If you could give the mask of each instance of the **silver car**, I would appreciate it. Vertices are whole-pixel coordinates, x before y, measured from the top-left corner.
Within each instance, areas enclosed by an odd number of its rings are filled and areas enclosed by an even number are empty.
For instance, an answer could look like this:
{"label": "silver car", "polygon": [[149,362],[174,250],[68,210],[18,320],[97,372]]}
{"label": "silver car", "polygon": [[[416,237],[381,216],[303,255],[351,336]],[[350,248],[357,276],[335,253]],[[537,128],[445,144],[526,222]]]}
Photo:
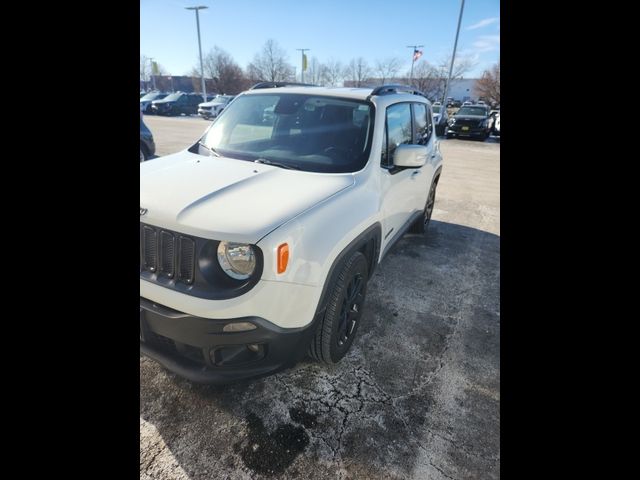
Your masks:
{"label": "silver car", "polygon": [[198,114],[205,119],[216,118],[219,114],[234,97],[229,95],[216,95],[211,101],[199,104],[198,107]]}

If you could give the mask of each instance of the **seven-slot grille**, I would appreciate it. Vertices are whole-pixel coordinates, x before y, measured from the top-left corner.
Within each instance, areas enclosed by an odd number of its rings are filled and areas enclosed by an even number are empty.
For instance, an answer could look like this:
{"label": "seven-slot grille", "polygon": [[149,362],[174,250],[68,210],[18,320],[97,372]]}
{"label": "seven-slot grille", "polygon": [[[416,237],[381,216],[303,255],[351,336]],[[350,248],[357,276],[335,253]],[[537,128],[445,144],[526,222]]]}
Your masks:
{"label": "seven-slot grille", "polygon": [[191,285],[194,281],[195,259],[195,242],[191,238],[163,229],[141,224],[140,239],[140,269]]}

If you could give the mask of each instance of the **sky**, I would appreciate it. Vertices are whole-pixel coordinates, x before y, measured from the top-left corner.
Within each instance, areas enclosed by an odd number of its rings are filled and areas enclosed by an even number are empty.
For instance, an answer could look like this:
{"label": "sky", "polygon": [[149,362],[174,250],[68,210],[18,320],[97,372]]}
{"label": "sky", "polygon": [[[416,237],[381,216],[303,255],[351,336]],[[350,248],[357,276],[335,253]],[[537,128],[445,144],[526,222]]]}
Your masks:
{"label": "sky", "polygon": [[[299,48],[309,48],[308,58],[316,57],[321,63],[333,58],[347,64],[352,58],[363,56],[372,66],[376,59],[397,56],[407,60],[402,71],[408,71],[411,65],[412,50],[407,45],[423,45],[423,55],[417,62],[439,63],[452,52],[460,8],[460,0],[239,0],[140,0],[140,54],[154,59],[172,75],[187,75],[199,63],[195,11],[185,10],[187,6],[204,5],[210,8],[199,11],[203,56],[216,45],[226,50],[243,69],[261,49],[266,40],[273,38],[287,53],[289,62],[299,70],[301,63]],[[465,77],[479,77],[483,71],[499,61],[500,51],[500,0],[466,0],[463,15],[456,57],[463,56],[473,59],[475,66]]]}

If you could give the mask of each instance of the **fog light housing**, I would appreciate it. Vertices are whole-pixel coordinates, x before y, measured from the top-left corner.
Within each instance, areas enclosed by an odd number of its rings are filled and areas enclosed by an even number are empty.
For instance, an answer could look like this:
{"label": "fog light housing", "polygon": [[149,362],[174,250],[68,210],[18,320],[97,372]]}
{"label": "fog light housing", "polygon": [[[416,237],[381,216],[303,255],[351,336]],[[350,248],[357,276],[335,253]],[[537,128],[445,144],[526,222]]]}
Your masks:
{"label": "fog light housing", "polygon": [[266,345],[262,344],[242,344],[235,345],[216,347],[210,351],[210,358],[213,365],[222,367],[225,366],[237,366],[247,364],[261,360],[265,357],[266,351]]}

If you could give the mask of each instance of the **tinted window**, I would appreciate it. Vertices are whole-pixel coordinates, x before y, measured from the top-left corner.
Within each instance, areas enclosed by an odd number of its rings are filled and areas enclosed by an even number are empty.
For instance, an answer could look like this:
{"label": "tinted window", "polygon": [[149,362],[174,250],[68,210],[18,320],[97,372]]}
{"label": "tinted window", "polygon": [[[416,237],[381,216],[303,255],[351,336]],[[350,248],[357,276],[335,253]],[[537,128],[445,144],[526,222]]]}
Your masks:
{"label": "tinted window", "polygon": [[202,140],[206,146],[227,157],[251,161],[261,159],[308,171],[337,173],[357,171],[363,168],[369,156],[373,121],[373,109],[371,104],[362,101],[300,94],[251,94],[238,97],[224,109]]}
{"label": "tinted window", "polygon": [[463,115],[482,116],[486,116],[487,112],[486,108],[482,107],[464,106],[460,108],[460,110],[455,114],[458,115]]}
{"label": "tinted window", "polygon": [[409,103],[398,103],[387,108],[387,117],[386,121],[387,127],[388,150],[385,166],[389,167],[393,166],[393,159],[395,150],[400,144],[412,144],[412,132],[411,109]]}
{"label": "tinted window", "polygon": [[165,94],[156,92],[145,94],[140,100],[144,101],[148,101],[157,100],[164,98],[168,95]]}
{"label": "tinted window", "polygon": [[426,145],[429,140],[431,132],[431,127],[430,116],[428,113],[427,105],[419,103],[413,103],[414,117],[416,132],[415,144]]}

